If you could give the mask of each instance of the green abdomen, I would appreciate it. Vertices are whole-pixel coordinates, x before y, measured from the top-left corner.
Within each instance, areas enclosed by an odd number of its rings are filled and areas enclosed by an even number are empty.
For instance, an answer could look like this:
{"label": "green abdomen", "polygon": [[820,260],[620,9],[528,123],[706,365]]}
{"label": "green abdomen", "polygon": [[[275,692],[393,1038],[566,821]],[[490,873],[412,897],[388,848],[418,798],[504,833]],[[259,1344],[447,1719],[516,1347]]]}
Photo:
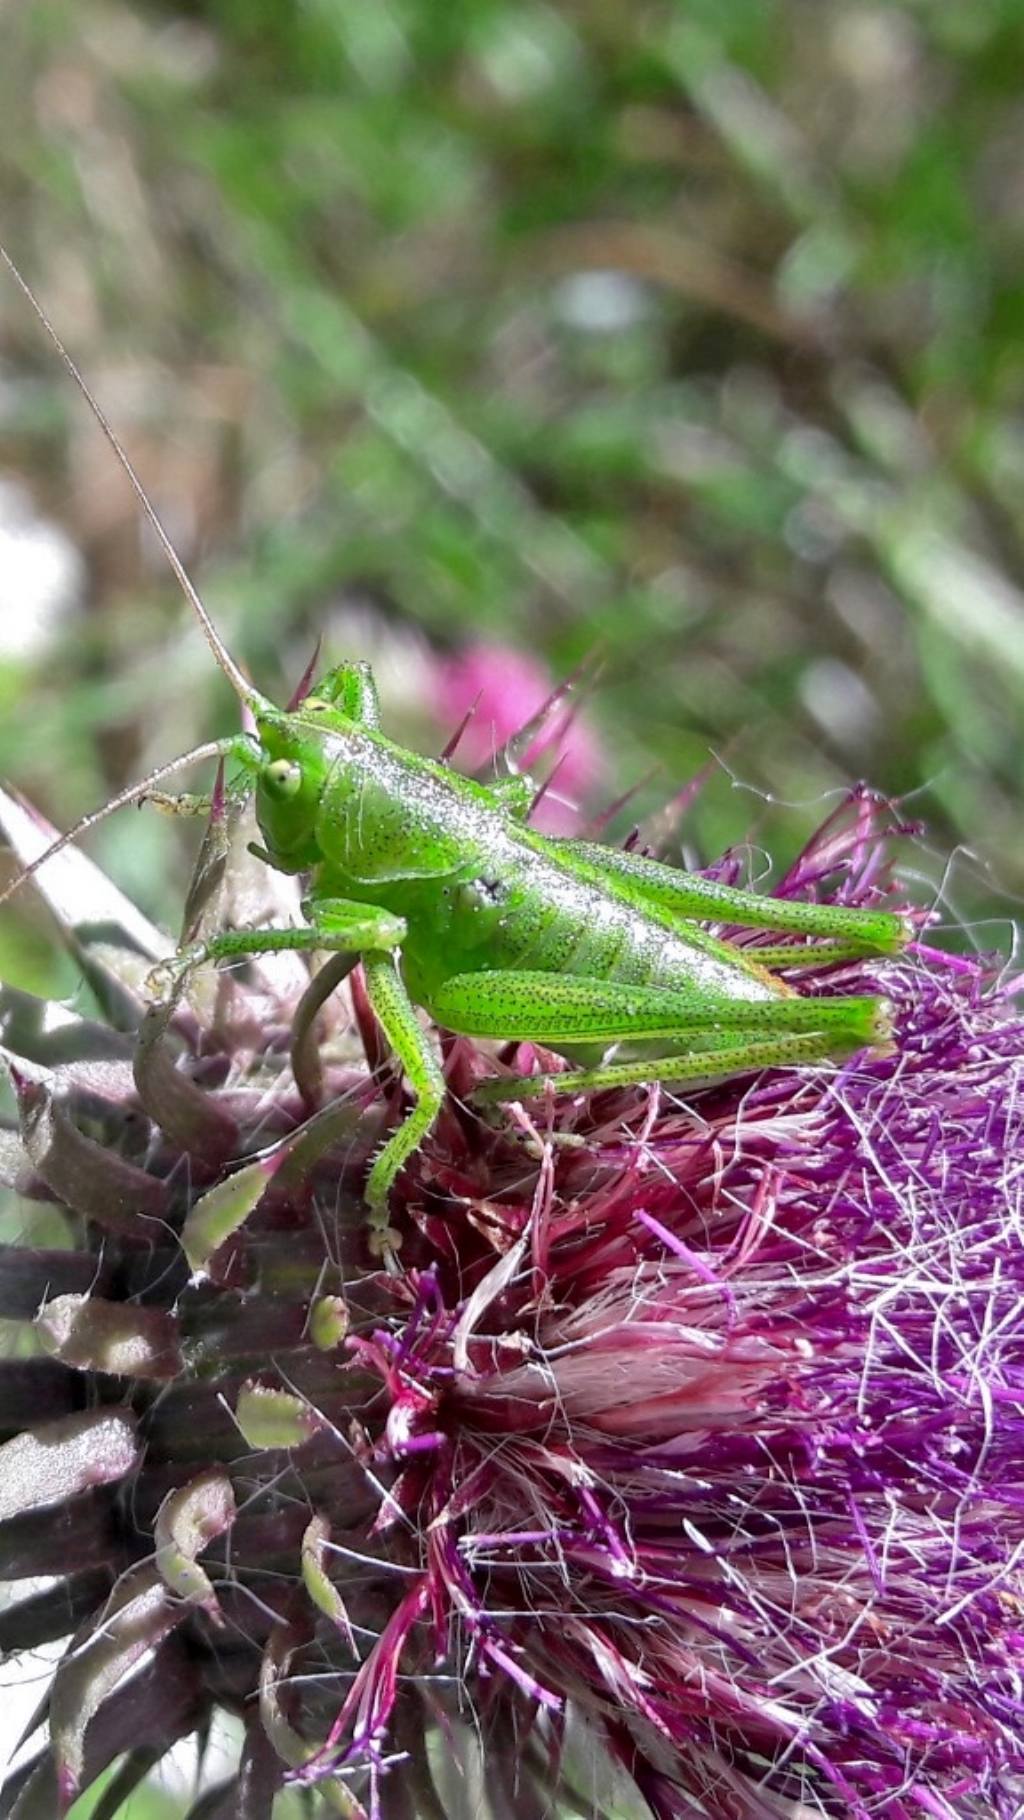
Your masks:
{"label": "green abdomen", "polygon": [[423,881],[386,906],[407,917],[411,929],[402,957],[412,997],[429,1008],[433,989],[456,974],[490,970],[542,972],[667,987],[747,1000],[776,997],[784,988],[754,976],[695,928],[689,938],[683,926],[656,912],[639,909],[602,886],[572,876],[571,870],[530,851],[511,855],[502,869],[469,869],[446,881]]}
{"label": "green abdomen", "polygon": [[403,967],[412,997],[427,1009],[440,983],[457,975],[491,970],[539,972],[671,987],[719,997],[772,998],[785,991],[702,934],[654,906],[640,905],[614,876],[597,876],[574,855],[572,843],[551,842],[515,824],[477,787],[446,775],[424,760],[414,764],[379,740],[361,764],[354,739],[328,779],[317,824],[317,842],[323,858],[315,878],[316,895],[346,897],[378,905],[406,919],[410,930],[403,948]]}

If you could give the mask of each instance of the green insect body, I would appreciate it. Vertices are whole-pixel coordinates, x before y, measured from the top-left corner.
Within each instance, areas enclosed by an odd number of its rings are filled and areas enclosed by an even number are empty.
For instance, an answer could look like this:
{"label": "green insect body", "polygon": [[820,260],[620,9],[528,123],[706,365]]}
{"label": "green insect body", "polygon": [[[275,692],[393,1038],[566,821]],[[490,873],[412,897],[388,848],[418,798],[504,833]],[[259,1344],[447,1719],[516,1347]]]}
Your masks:
{"label": "green insect body", "polygon": [[[765,1066],[836,1057],[888,1041],[887,1004],[873,997],[803,998],[770,967],[899,950],[908,936],[904,920],[890,913],[788,903],[747,893],[589,842],[546,837],[525,825],[526,793],[491,789],[396,745],[383,735],[369,668],[354,662],[334,669],[296,710],[256,709],[257,744],[239,743],[234,750],[256,777],[256,812],[268,864],[309,875],[305,929],[227,932],[182,958],[182,965],[280,948],[336,949],[362,959],[370,1002],[416,1097],[415,1107],[382,1148],[369,1174],[367,1197],[378,1249],[393,1248],[398,1238],[387,1225],[388,1196],[398,1172],[429,1131],[443,1103],[444,1085],[433,1047],[413,1008],[419,1005],[435,1023],[464,1035],[540,1042],[584,1064],[565,1073],[492,1083],[491,1097],[514,1097],[642,1081],[695,1079]],[[708,933],[700,923],[711,920],[822,938],[828,947],[785,945],[751,954]],[[600,1050],[629,1044],[629,1058],[602,1061]]]}
{"label": "green insect body", "polygon": [[[539,1042],[577,1064],[564,1073],[488,1083],[480,1097],[498,1099],[642,1082],[698,1080],[767,1066],[830,1060],[889,1042],[889,1011],[883,998],[802,996],[772,969],[900,950],[911,931],[903,918],[886,912],[784,902],[735,889],[596,843],[547,837],[526,825],[532,790],[520,777],[485,786],[393,743],[383,733],[370,669],[359,661],[338,665],[295,709],[279,710],[253,689],[225,648],[110,428],[58,340],[58,350],[101,421],[164,548],[221,668],[254,715],[256,734],[216,742],[188,756],[233,755],[254,783],[261,857],[278,870],[309,875],[303,928],[230,930],[180,954],[169,968],[176,983],[199,963],[279,950],[336,951],[362,964],[370,1004],[416,1099],[369,1169],[366,1193],[374,1248],[392,1267],[401,1236],[388,1225],[389,1195],[400,1170],[425,1139],[443,1104],[445,1086],[439,1063],[416,1006],[441,1026],[469,1036]],[[790,939],[752,954],[707,932],[706,922],[776,930]],[[97,813],[143,798],[177,760]]]}

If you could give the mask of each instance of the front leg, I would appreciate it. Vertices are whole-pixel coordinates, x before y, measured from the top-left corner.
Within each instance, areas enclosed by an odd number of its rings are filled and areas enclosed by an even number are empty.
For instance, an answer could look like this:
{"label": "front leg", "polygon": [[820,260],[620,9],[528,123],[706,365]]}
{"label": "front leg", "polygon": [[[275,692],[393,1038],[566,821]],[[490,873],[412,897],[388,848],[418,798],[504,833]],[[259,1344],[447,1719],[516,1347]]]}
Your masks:
{"label": "front leg", "polygon": [[150,990],[161,996],[166,990],[176,991],[194,969],[206,963],[288,951],[311,952],[352,952],[353,963],[369,949],[388,951],[400,945],[408,930],[404,919],[379,908],[345,899],[307,899],[302,906],[311,923],[285,929],[276,928],[229,930],[188,946],[152,970],[149,979]]}

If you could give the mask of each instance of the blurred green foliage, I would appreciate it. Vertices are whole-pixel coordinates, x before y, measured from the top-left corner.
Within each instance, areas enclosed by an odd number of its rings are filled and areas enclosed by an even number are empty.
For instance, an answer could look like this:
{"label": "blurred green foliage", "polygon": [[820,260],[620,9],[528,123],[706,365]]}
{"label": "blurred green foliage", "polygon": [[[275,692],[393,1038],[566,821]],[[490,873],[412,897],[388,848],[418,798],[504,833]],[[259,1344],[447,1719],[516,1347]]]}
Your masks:
{"label": "blurred green foliage", "polygon": [[[529,3],[516,0],[321,0],[125,6],[114,0],[22,0],[9,8],[1,83],[5,235],[105,401],[211,605],[264,689],[286,694],[315,639],[380,658],[399,734],[422,735],[429,703],[410,701],[403,652],[420,630],[447,647],[483,634],[541,650],[558,673],[599,642],[607,659],[595,707],[617,788],[661,763],[644,808],[720,752],[732,777],[798,805],[793,836],[819,812],[822,795],[860,774],[910,801],[940,852],[967,841],[1015,891],[1024,879],[1018,831],[1024,636],[1021,563],[1024,463],[1024,118],[1018,80],[1024,37],[1020,0],[821,5],[820,0]],[[64,823],[132,774],[225,723],[226,697],[117,472],[11,284],[1,298],[0,463],[27,473],[34,503],[67,525],[89,560],[86,599],[36,655],[0,658],[0,764]],[[178,903],[180,859],[165,824],[134,815],[103,837],[118,873],[156,910]],[[765,823],[760,804],[721,773],[688,817],[690,850],[707,853]],[[984,906],[985,883],[967,880],[968,907]]]}
{"label": "blurred green foliage", "polygon": [[[182,1802],[156,1785],[141,1790],[119,1810],[118,1820],[177,1820],[182,1812]],[[116,1773],[114,1772],[102,1778],[73,1806],[68,1820],[93,1820]]]}
{"label": "blurred green foliage", "polygon": [[[749,832],[790,848],[834,790],[865,774],[928,821],[933,859],[965,842],[1014,894],[1024,886],[1020,815],[1024,681],[1024,18],[1019,0],[446,0],[7,1],[0,78],[1,230],[109,410],[210,606],[265,691],[286,696],[321,632],[328,649],[378,661],[392,728],[411,740],[437,739],[422,641],[452,649],[481,636],[540,651],[557,675],[600,643],[606,668],[590,713],[603,734],[611,793],[661,766],[638,801],[648,811],[717,752],[724,762],[686,817],[687,852],[707,856]],[[62,825],[159,760],[230,724],[232,705],[99,436],[20,297],[0,285],[0,510],[6,583],[0,638],[0,766]],[[128,811],[96,838],[117,876],[173,928],[184,892],[178,828]],[[26,526],[34,513],[62,525],[86,560],[78,595],[65,549],[66,604],[50,624]],[[23,914],[0,957],[26,984],[69,986]],[[960,862],[953,901],[969,916],[994,903],[983,868]],[[785,821],[730,778],[796,806]]]}

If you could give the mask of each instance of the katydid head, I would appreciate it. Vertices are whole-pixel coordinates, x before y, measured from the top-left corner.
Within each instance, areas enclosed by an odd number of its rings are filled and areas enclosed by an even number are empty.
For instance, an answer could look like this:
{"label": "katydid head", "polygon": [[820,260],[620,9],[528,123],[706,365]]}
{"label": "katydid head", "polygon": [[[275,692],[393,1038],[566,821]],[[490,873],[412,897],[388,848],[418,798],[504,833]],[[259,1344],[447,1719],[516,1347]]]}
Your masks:
{"label": "katydid head", "polygon": [[316,840],[316,823],[321,797],[329,774],[338,761],[344,736],[379,727],[379,704],[371,668],[365,661],[348,660],[327,670],[309,694],[304,694],[285,711],[262,708],[255,716],[261,755],[256,790],[256,813],[269,860],[282,869],[293,872],[306,869],[322,858]]}
{"label": "katydid head", "polygon": [[[334,760],[325,747],[324,728],[306,717],[306,703],[301,711],[292,712],[270,709],[256,714],[256,730],[259,752],[256,780],[255,811],[269,861],[284,871],[295,872],[307,869],[320,859],[315,830],[321,796]],[[341,718],[331,712],[331,723]]]}

